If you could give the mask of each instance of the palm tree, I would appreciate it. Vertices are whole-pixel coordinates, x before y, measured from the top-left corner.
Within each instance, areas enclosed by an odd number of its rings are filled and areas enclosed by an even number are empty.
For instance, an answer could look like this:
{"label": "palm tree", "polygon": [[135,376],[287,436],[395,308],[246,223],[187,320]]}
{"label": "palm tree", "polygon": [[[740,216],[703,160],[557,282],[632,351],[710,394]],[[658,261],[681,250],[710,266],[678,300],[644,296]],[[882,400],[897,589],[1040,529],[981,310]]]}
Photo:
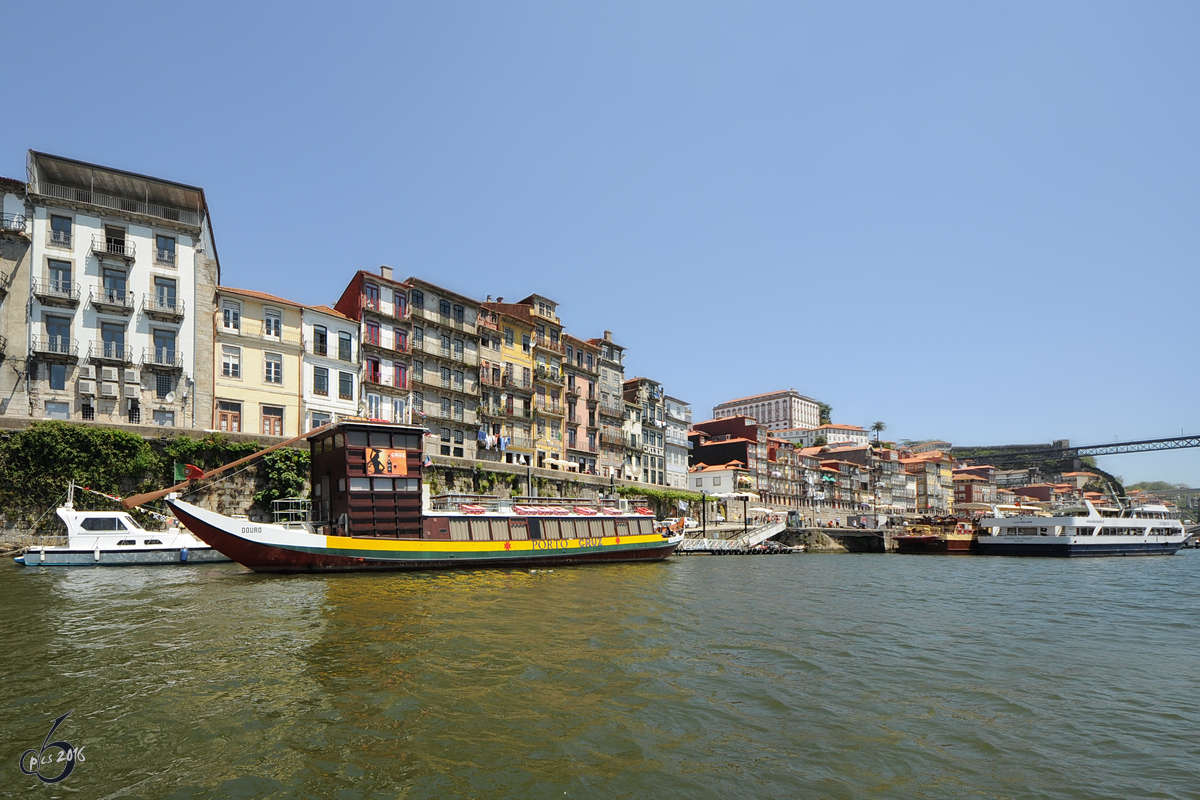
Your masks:
{"label": "palm tree", "polygon": [[880,433],[884,431],[887,427],[885,423],[881,421],[875,421],[871,426],[871,430],[875,432],[876,440],[876,445],[878,448],[880,441]]}

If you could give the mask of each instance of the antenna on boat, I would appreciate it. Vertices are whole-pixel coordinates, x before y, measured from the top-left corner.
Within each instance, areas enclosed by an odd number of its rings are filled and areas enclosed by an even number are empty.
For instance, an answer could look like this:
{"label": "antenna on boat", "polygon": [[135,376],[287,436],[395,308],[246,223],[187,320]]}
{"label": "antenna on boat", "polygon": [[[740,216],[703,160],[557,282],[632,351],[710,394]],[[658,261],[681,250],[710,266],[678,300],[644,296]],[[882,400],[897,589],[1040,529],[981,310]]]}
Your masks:
{"label": "antenna on boat", "polygon": [[75,485],[73,479],[69,480],[68,494],[65,508],[69,509],[73,509],[73,504]]}

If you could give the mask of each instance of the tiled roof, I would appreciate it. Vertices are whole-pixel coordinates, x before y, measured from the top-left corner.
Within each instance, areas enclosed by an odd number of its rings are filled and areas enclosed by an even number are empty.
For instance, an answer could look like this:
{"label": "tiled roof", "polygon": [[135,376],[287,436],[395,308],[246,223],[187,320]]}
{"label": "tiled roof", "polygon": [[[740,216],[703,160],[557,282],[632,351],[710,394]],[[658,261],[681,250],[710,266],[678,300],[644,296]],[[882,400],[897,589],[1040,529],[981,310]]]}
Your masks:
{"label": "tiled roof", "polygon": [[[790,389],[788,390],[779,390],[736,399],[717,404],[716,408],[720,408],[725,406],[741,404],[767,397],[771,397],[779,395],[788,395],[795,391]],[[819,403],[816,400],[796,393],[798,398],[815,403]]]}
{"label": "tiled roof", "polygon": [[351,321],[355,321],[350,317],[327,305],[318,305],[316,306],[306,306],[305,308]]}
{"label": "tiled roof", "polygon": [[217,289],[218,293],[233,294],[263,301],[288,305],[299,308],[305,307],[303,304],[266,293],[253,290],[239,289],[233,287],[219,286]]}

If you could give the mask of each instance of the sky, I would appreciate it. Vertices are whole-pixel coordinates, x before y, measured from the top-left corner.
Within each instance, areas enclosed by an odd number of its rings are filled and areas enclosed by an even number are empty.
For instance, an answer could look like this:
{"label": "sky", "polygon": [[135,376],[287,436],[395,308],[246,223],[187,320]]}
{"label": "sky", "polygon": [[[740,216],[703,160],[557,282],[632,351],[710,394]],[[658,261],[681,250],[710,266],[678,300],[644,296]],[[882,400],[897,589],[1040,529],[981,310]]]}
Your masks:
{"label": "sky", "polygon": [[[261,290],[310,304],[333,303],[355,271],[385,264],[473,297],[548,295],[571,333],[586,338],[608,329],[627,350],[627,376],[652,376],[705,420],[723,400],[789,387],[831,405],[836,423],[884,422],[890,439],[943,439],[963,445],[1070,441],[1084,445],[1200,432],[1195,324],[1200,208],[1199,4],[1182,2],[851,2],[611,2],[66,4],[49,38],[41,8],[27,2],[5,9],[5,25],[30,47],[0,133],[0,175],[24,179],[26,150],[33,149],[204,187],[209,203],[225,285]],[[1200,449],[1102,458],[1099,465],[1127,479],[1200,483]]]}

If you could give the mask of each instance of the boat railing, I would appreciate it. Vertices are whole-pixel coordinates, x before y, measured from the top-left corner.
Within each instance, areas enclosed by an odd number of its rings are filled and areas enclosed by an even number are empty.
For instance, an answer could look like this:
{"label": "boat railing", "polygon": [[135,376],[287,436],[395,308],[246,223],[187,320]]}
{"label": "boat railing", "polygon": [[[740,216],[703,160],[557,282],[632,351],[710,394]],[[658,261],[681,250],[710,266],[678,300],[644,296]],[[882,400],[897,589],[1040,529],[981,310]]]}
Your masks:
{"label": "boat railing", "polygon": [[513,506],[559,507],[571,509],[581,507],[598,509],[605,508],[618,509],[620,501],[615,499],[605,499],[515,496],[510,498],[502,498],[492,495],[454,493],[437,495],[430,498],[432,511],[460,511],[465,510],[475,513],[481,508],[486,511],[511,511]]}
{"label": "boat railing", "polygon": [[300,498],[283,498],[272,502],[274,523],[285,528],[302,527],[311,521],[312,511],[312,500]]}

